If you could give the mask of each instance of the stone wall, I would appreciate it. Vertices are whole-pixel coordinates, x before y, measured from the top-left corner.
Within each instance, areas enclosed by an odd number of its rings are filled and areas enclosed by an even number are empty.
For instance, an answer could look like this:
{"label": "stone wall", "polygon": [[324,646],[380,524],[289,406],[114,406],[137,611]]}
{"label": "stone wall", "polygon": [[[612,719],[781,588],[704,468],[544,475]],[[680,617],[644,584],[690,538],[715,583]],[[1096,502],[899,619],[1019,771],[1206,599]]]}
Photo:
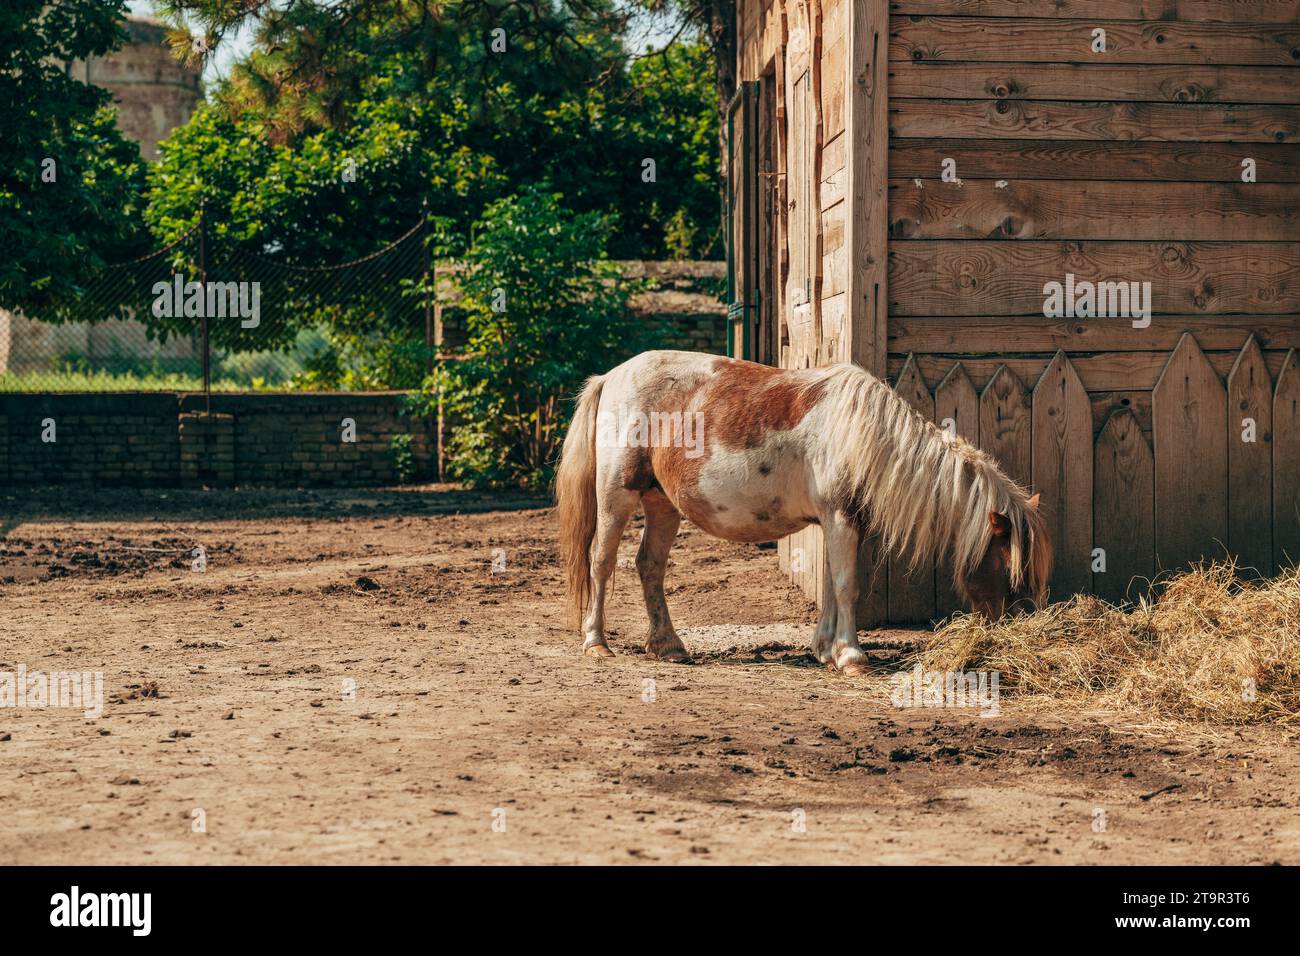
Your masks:
{"label": "stone wall", "polygon": [[410,434],[411,478],[428,480],[433,470],[432,428],[427,421],[404,415],[405,393],[358,393],[213,394],[210,417],[202,395],[190,393],[0,394],[0,485],[60,484],[141,487],[249,485],[304,486],[370,486],[396,483],[399,478],[394,438]]}

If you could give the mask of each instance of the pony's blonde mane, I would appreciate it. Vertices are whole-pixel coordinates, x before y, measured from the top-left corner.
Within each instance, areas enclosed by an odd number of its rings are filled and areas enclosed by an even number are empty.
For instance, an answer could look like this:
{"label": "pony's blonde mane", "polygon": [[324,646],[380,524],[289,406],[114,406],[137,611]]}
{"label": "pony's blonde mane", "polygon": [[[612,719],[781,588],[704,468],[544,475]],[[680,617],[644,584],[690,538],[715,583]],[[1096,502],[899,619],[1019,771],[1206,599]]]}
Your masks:
{"label": "pony's blonde mane", "polygon": [[916,411],[883,382],[855,365],[836,365],[808,385],[823,390],[819,404],[827,410],[827,458],[847,510],[862,527],[878,534],[887,550],[909,557],[913,568],[926,559],[951,554],[956,583],[964,595],[969,576],[977,569],[993,537],[989,512],[1004,514],[1012,526],[1010,580],[1013,590],[1027,592],[1040,605],[1044,600],[1052,555],[1043,517],[1028,505],[1028,493],[1000,470],[993,459],[956,435],[950,436]]}

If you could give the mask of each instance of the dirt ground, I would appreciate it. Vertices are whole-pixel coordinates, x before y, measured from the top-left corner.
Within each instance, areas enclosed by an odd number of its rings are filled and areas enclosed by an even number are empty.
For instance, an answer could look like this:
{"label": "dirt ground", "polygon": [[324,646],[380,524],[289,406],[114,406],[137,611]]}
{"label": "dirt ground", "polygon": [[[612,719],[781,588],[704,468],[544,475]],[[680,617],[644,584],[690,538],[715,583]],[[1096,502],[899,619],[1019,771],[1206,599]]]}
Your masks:
{"label": "dirt ground", "polygon": [[[823,670],[801,651],[815,609],[779,575],[775,550],[720,542],[684,526],[668,572],[670,607],[696,664],[662,665],[637,651],[647,628],[632,560],[639,527],[628,532],[610,611],[614,660],[585,658],[564,619],[550,512],[537,501],[431,488],[399,491],[0,491],[0,671],[103,671],[104,715],[94,720],[67,708],[0,708],[0,859],[13,863],[1300,863],[1300,760],[1294,742],[1269,729],[1162,735],[1128,715],[1044,714],[1006,695],[996,718],[968,710],[893,709],[887,679],[918,635],[894,631],[865,635],[880,671],[852,679]],[[191,569],[194,546],[206,551],[206,571]]]}

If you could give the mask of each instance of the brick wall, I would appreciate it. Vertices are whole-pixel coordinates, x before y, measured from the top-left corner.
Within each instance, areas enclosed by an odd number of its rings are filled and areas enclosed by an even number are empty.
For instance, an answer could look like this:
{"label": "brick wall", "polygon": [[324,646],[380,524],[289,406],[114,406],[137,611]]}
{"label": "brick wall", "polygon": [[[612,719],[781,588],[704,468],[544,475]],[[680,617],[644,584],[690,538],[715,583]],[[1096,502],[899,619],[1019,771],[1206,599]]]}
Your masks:
{"label": "brick wall", "polygon": [[651,280],[654,290],[633,297],[630,304],[635,313],[660,328],[661,347],[665,348],[726,354],[727,343],[726,308],[721,299],[725,293],[726,263],[719,261],[627,261],[621,263],[623,273],[627,278]]}
{"label": "brick wall", "polygon": [[140,393],[90,394],[0,394],[0,483],[16,485],[49,484],[85,484],[149,486],[176,484],[178,469],[177,397],[173,394]]}
{"label": "brick wall", "polygon": [[[238,484],[359,486],[394,483],[398,480],[391,442],[396,435],[410,434],[417,477],[431,477],[433,448],[431,424],[402,414],[403,392],[291,393],[212,394],[211,412],[232,417],[233,472]],[[181,398],[181,412],[190,413],[204,411],[203,396],[190,394]],[[352,422],[348,437],[355,441],[344,441],[345,420]]]}
{"label": "brick wall", "polygon": [[[210,416],[202,395],[191,393],[138,393],[0,394],[0,485],[69,484],[138,487],[255,485],[304,486],[363,486],[395,483],[399,480],[392,439],[409,434],[414,479],[428,479],[435,474],[436,443],[434,424],[403,415],[403,392],[354,393],[217,393],[212,395]],[[659,347],[726,353],[725,309],[718,297],[726,272],[721,262],[623,262],[628,277],[653,279],[655,289],[633,297],[633,311],[660,329]],[[444,344],[452,349],[464,342],[464,332],[453,307],[444,310]],[[344,441],[344,419],[354,424],[355,441]]]}
{"label": "brick wall", "polygon": [[[0,485],[62,484],[141,487],[246,485],[363,486],[395,483],[399,478],[392,444],[395,436],[409,434],[415,479],[428,479],[432,473],[433,444],[429,422],[403,415],[404,393],[213,394],[210,418],[202,396],[190,393],[0,394]],[[356,441],[345,441],[345,419],[352,423],[347,435]]]}

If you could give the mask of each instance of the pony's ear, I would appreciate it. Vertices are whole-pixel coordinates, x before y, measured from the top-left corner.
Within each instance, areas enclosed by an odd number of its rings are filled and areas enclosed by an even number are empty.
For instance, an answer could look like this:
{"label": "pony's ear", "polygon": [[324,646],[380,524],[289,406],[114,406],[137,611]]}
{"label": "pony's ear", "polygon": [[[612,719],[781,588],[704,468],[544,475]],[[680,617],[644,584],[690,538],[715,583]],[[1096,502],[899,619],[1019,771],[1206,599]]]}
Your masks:
{"label": "pony's ear", "polygon": [[990,524],[994,535],[1000,537],[1008,537],[1012,529],[1011,523],[1006,516],[995,511],[990,511],[988,514]]}
{"label": "pony's ear", "polygon": [[1040,497],[1040,493],[1036,493],[1026,502],[1026,506],[1030,511],[1037,512],[1039,507]]}

